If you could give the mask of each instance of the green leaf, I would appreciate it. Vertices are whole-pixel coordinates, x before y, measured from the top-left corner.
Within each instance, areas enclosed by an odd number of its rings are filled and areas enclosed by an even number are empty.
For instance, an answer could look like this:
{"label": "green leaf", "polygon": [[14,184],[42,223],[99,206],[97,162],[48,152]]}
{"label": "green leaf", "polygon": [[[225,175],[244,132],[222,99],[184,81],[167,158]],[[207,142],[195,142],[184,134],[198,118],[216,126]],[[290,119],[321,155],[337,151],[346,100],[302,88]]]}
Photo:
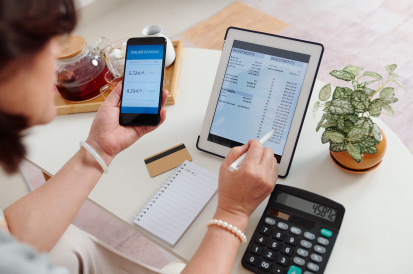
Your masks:
{"label": "green leaf", "polygon": [[345,140],[345,135],[339,132],[326,132],[325,135],[325,137],[329,139],[331,142],[336,143],[343,143]]}
{"label": "green leaf", "polygon": [[324,113],[316,128],[316,131],[317,133],[325,120],[327,116],[327,113]]}
{"label": "green leaf", "polygon": [[353,127],[354,126],[353,122],[352,122],[349,120],[345,120],[344,127],[342,131],[346,133],[348,133]]}
{"label": "green leaf", "polygon": [[349,65],[347,66],[342,70],[350,73],[356,77],[358,75],[358,71],[363,69],[363,68],[351,65]]}
{"label": "green leaf", "polygon": [[386,99],[379,99],[381,100],[381,104],[384,105],[391,104],[389,103],[394,103],[398,101],[398,99],[393,97],[394,98]]}
{"label": "green leaf", "polygon": [[370,132],[371,132],[373,125],[373,123],[371,119],[366,117],[361,117],[359,118],[358,118],[357,122],[354,123],[354,126],[357,127],[365,128]]}
{"label": "green leaf", "polygon": [[365,94],[369,97],[371,97],[375,92],[376,91],[367,87],[363,87],[362,89]]}
{"label": "green leaf", "polygon": [[325,133],[328,131],[324,131],[321,138],[322,143],[324,144],[330,141],[325,135]]}
{"label": "green leaf", "polygon": [[400,86],[401,87],[407,92],[407,90],[404,85],[399,81],[401,80],[399,80],[395,78],[396,79],[391,80]]}
{"label": "green leaf", "polygon": [[373,133],[374,139],[379,142],[381,141],[381,133],[380,129],[377,124],[376,125],[374,122],[372,131]]}
{"label": "green leaf", "polygon": [[333,96],[332,98],[335,99],[341,98],[344,99],[349,99],[351,96],[353,92],[350,88],[346,87],[336,87],[334,91]]}
{"label": "green leaf", "polygon": [[373,78],[377,80],[381,80],[383,77],[379,74],[374,72],[366,71],[365,71],[363,75],[363,76],[367,76]]}
{"label": "green leaf", "polygon": [[322,109],[324,110],[322,111],[327,112],[328,111],[328,107],[326,107]]}
{"label": "green leaf", "polygon": [[337,152],[341,152],[346,150],[345,147],[346,143],[342,143],[336,144],[338,143],[330,143],[330,151]]}
{"label": "green leaf", "polygon": [[370,100],[369,98],[364,92],[360,91],[355,91],[353,94],[352,98],[351,103],[354,108],[356,112],[363,113],[369,109],[370,105]]}
{"label": "green leaf", "polygon": [[395,94],[394,92],[394,88],[390,87],[385,87],[385,89],[384,87],[380,93],[380,99],[384,100],[393,98]]}
{"label": "green leaf", "polygon": [[357,82],[354,80],[352,80],[352,84],[354,89],[355,92],[358,88]]}
{"label": "green leaf", "polygon": [[392,117],[394,117],[394,111],[392,107],[388,105],[383,105],[383,109],[386,110],[387,114],[388,114]]}
{"label": "green leaf", "polygon": [[340,115],[329,113],[326,118],[327,120],[331,120],[335,121],[341,117],[341,115]]}
{"label": "green leaf", "polygon": [[331,75],[338,79],[340,79],[346,81],[350,81],[356,77],[351,74],[351,73],[344,71],[337,70],[333,70],[330,74]]}
{"label": "green leaf", "polygon": [[374,100],[373,100],[370,105],[369,112],[370,112],[370,116],[377,117],[379,117],[382,110],[382,103],[380,99],[379,98]]}
{"label": "green leaf", "polygon": [[327,128],[336,126],[336,122],[331,120],[328,120],[320,127]]}
{"label": "green leaf", "polygon": [[337,128],[341,130],[341,131],[344,130],[345,125],[345,121],[343,116],[338,116],[340,117],[336,120]]}
{"label": "green leaf", "polygon": [[354,114],[348,114],[346,115],[348,119],[354,123],[358,121],[358,116]]}
{"label": "green leaf", "polygon": [[348,99],[342,99],[338,98],[340,99],[333,99],[329,107],[329,111],[330,113],[343,115],[344,114],[350,114],[354,113],[354,108]]}
{"label": "green leaf", "polygon": [[328,84],[324,86],[323,87],[320,91],[319,96],[320,101],[326,101],[330,98],[331,92],[331,86],[332,85]]}
{"label": "green leaf", "polygon": [[354,142],[358,142],[362,140],[368,136],[370,132],[368,129],[360,127],[354,127],[348,132],[348,136],[350,140],[350,141]]}
{"label": "green leaf", "polygon": [[325,102],[326,107],[327,106],[330,106],[331,102],[332,101],[329,101]]}
{"label": "green leaf", "polygon": [[393,65],[385,65],[385,68],[390,75],[391,75],[395,72],[394,71],[397,67],[397,65],[395,64],[391,64]]}
{"label": "green leaf", "polygon": [[359,163],[361,162],[361,154],[359,150],[351,143],[347,143],[345,147],[345,148],[348,153],[353,159]]}
{"label": "green leaf", "polygon": [[313,116],[315,119],[316,115],[316,114],[320,104],[320,101],[318,101],[314,104],[313,111]]}
{"label": "green leaf", "polygon": [[354,145],[360,152],[370,154],[377,154],[376,140],[372,137],[368,137],[358,142],[354,143]]}
{"label": "green leaf", "polygon": [[370,80],[372,81],[367,81],[362,83],[357,86],[359,90],[360,89],[363,88],[370,84],[375,82],[379,80]]}

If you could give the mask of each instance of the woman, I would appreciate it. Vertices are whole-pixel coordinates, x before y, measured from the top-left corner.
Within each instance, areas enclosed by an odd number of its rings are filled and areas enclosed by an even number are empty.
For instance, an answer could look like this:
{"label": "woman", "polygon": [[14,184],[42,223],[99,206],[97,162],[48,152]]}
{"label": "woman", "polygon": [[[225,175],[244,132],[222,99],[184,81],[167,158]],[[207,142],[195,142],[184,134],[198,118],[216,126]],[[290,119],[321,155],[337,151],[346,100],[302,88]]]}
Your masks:
{"label": "woman", "polygon": [[[98,240],[70,224],[83,203],[102,175],[103,170],[86,149],[80,148],[61,170],[43,185],[4,210],[4,218],[0,213],[0,273],[166,273],[127,258]],[[17,171],[18,165],[25,153],[25,148],[21,142],[22,130],[33,126],[50,122],[55,116],[54,98],[55,92],[55,61],[60,52],[60,44],[63,36],[75,29],[76,15],[73,0],[0,0],[0,153],[0,164],[9,174]],[[223,220],[244,232],[250,216],[255,209],[272,191],[276,183],[278,168],[271,149],[263,149],[258,140],[251,140],[248,144],[231,150],[220,168],[218,194],[218,205],[214,218]],[[121,85],[118,85],[98,111],[86,141],[100,156],[108,166],[119,152],[127,148],[144,135],[156,129],[156,127],[122,127],[118,122]],[[221,227],[211,225],[197,252],[182,273],[230,273],[240,241],[238,236]],[[247,150],[247,155],[239,170],[233,173],[228,171],[228,166]],[[161,124],[166,118],[166,108],[161,108]],[[163,90],[162,106],[164,106],[168,92]]]}

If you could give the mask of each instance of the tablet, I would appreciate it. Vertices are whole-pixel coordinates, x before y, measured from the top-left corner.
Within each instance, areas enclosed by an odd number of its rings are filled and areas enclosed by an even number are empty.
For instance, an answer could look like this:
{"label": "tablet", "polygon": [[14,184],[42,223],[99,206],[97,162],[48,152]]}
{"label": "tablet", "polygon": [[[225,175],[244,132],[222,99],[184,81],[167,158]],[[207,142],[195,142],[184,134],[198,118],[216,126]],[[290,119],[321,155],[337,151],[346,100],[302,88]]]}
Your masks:
{"label": "tablet", "polygon": [[264,146],[271,148],[278,163],[279,177],[286,177],[289,171],[309,102],[324,49],[321,44],[231,27],[227,31],[220,61],[200,135],[197,144],[197,148],[220,157],[225,157],[232,147],[245,144],[250,139],[259,139],[275,128],[275,133]]}

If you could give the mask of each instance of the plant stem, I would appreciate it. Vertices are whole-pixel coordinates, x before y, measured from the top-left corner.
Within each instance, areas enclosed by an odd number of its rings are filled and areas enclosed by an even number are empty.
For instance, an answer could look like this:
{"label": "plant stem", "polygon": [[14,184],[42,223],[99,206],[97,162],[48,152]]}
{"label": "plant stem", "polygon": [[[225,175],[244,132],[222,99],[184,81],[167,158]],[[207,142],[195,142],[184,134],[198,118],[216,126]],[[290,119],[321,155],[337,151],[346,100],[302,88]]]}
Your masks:
{"label": "plant stem", "polygon": [[[394,76],[392,78],[392,74],[386,81],[386,82],[383,83],[371,97],[372,99],[386,84],[392,80],[393,80]],[[372,112],[373,114],[374,112],[379,105],[376,106],[376,107],[372,109],[373,110],[369,112],[369,116],[366,118],[370,118]]]}
{"label": "plant stem", "polygon": [[381,85],[377,90],[371,97],[371,98],[375,97],[373,96],[377,94],[377,92],[378,92],[389,82],[392,80],[393,80],[394,76],[393,79],[390,75],[386,82]]}

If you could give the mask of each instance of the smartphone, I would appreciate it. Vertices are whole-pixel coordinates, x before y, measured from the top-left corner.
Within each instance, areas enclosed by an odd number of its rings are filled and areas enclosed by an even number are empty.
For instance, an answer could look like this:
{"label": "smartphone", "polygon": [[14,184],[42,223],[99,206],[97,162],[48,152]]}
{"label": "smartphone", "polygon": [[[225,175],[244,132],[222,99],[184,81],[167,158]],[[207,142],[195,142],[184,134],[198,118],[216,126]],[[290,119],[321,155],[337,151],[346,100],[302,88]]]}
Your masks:
{"label": "smartphone", "polygon": [[163,37],[146,37],[144,38],[130,38],[127,42],[125,62],[120,107],[119,124],[125,126],[154,126],[159,125],[162,96],[166,48],[166,39]]}

